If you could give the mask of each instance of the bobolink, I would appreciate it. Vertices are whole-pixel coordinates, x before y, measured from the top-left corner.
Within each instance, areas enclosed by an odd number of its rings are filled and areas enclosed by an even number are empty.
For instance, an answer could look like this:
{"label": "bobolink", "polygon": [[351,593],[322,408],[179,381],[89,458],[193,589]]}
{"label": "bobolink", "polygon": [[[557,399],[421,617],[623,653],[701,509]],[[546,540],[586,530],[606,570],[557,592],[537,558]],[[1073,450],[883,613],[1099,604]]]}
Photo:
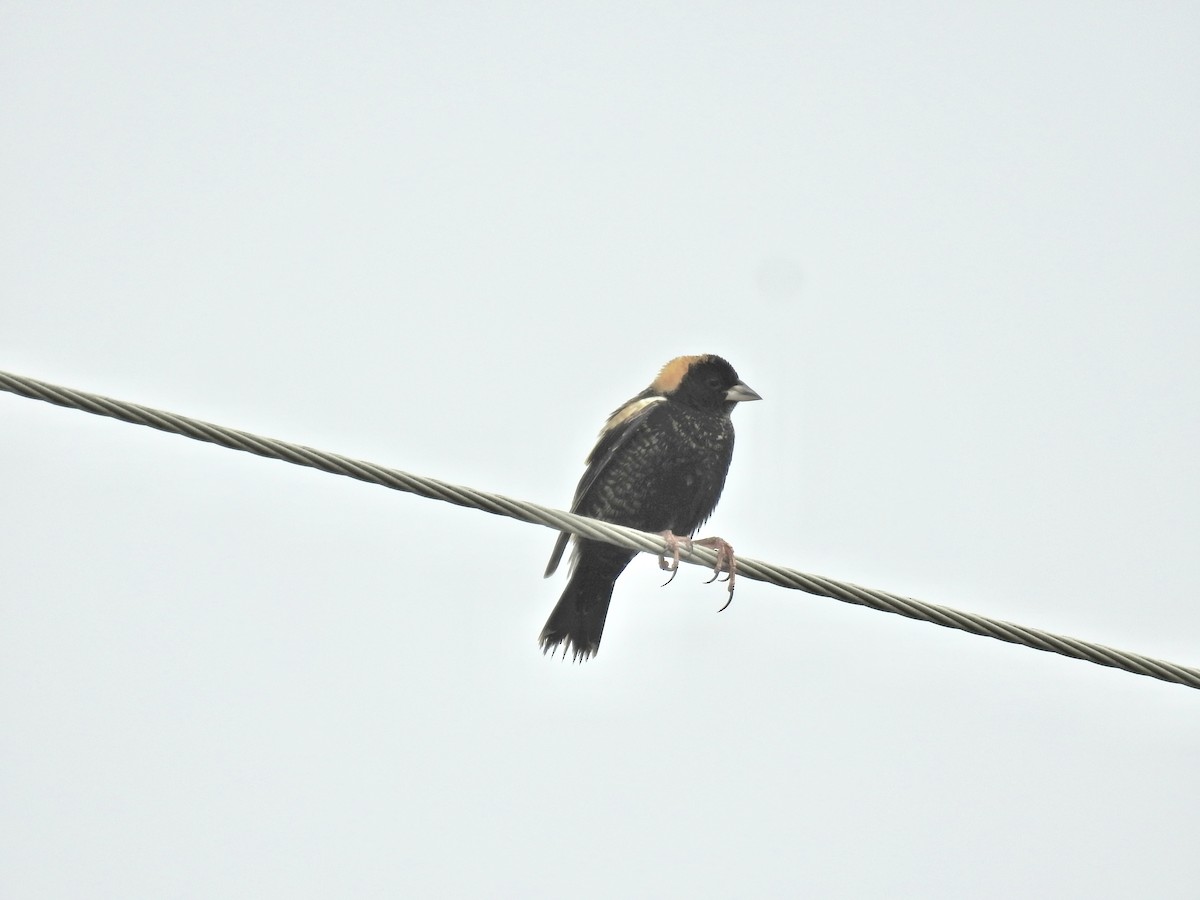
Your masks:
{"label": "bobolink", "polygon": [[[741,381],[730,363],[715,355],[681,356],[667,363],[650,386],[613,412],[602,430],[574,496],[571,512],[646,531],[662,533],[677,554],[678,538],[688,539],[711,514],[720,497],[732,457],[734,433],[730,415],[737,403],[762,398]],[[565,643],[564,659],[569,652],[575,660],[590,658],[597,652],[615,581],[637,553],[605,542],[576,538],[569,581],[539,637],[544,654]],[[558,538],[545,573],[547,578],[557,570],[570,535],[563,533]],[[721,539],[713,539],[732,579],[734,568],[731,549]]]}

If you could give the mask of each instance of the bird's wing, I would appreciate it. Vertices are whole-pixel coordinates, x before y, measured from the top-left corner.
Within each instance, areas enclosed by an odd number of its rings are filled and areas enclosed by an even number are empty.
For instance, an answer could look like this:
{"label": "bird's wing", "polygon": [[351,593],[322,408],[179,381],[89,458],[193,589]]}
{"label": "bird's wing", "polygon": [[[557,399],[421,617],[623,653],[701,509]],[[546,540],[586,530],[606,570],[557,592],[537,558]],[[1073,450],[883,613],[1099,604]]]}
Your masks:
{"label": "bird's wing", "polygon": [[[617,453],[646,420],[658,403],[665,401],[666,397],[642,393],[614,412],[609,418],[596,444],[587,459],[588,465],[580,480],[573,499],[571,512],[579,512],[583,500]],[[565,532],[559,535],[546,569],[544,577],[548,577],[556,571],[571,535]]]}

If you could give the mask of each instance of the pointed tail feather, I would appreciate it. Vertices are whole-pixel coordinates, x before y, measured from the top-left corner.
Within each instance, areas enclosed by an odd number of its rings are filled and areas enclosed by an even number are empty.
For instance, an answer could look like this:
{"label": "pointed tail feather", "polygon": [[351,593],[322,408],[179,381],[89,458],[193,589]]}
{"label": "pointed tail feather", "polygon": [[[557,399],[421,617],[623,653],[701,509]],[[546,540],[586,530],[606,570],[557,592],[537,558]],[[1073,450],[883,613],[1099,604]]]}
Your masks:
{"label": "pointed tail feather", "polygon": [[539,638],[543,653],[550,653],[562,645],[564,660],[569,654],[573,661],[587,660],[597,653],[616,579],[634,556],[633,552],[598,542],[584,541],[574,568],[563,593],[550,615]]}

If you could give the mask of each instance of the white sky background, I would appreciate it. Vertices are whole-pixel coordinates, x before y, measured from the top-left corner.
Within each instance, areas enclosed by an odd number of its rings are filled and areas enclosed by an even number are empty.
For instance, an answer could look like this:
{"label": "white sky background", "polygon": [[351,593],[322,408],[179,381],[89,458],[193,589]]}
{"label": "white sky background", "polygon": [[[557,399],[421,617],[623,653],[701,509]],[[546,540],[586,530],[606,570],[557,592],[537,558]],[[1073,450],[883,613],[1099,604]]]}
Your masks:
{"label": "white sky background", "polygon": [[[602,419],[677,353],[721,352],[765,399],[737,410],[738,448],[723,501],[709,527],[750,556],[1194,665],[1200,664],[1200,365],[1200,13],[1189,3],[939,4],[378,4],[209,4],[4,4],[0,11],[1,368],[552,505],[566,505]],[[619,581],[600,656],[583,667],[541,657],[534,641],[565,579],[542,580],[552,532],[1,394],[0,893],[9,897],[586,896],[1195,896],[1200,693],[1158,681],[745,581],[725,614],[723,591],[689,567],[666,589],[652,559],[642,558]]]}

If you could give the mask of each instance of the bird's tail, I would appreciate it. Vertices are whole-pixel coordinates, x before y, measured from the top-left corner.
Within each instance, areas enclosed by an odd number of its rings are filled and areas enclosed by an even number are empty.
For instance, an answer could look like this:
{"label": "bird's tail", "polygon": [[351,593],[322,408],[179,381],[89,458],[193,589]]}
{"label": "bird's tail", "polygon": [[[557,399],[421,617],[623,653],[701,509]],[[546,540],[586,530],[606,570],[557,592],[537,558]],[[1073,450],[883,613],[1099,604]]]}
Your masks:
{"label": "bird's tail", "polygon": [[585,660],[595,655],[598,649],[616,579],[636,553],[604,543],[583,540],[565,590],[551,613],[539,638],[543,653],[552,653],[562,644],[564,658],[570,655],[573,661]]}

